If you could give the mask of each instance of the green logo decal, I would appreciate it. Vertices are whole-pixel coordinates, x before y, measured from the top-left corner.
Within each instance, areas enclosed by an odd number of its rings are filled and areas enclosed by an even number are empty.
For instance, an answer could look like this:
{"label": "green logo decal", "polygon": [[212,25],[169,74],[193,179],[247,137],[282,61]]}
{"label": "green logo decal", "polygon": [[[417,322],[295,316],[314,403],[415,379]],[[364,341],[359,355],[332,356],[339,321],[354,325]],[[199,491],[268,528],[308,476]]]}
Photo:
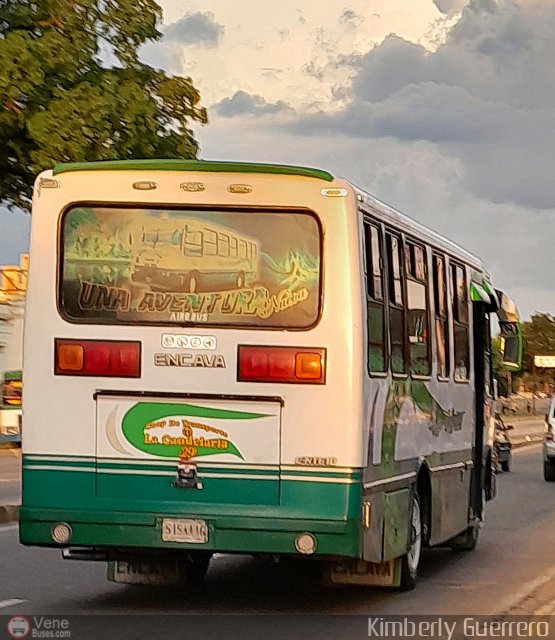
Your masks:
{"label": "green logo decal", "polygon": [[234,443],[230,440],[226,431],[195,419],[195,418],[227,420],[249,420],[263,417],[267,415],[218,409],[186,404],[156,403],[137,403],[125,415],[122,422],[123,435],[133,447],[146,453],[162,457],[187,459],[223,453],[227,453],[243,459],[242,455]]}

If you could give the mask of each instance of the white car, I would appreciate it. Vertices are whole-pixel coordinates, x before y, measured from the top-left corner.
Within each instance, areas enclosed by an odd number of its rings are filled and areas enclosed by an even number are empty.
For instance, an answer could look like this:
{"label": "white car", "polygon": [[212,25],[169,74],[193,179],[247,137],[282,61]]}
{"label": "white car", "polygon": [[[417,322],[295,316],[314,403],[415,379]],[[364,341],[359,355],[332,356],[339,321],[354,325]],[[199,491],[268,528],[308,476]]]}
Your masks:
{"label": "white car", "polygon": [[555,482],[555,396],[553,396],[548,413],[546,415],[546,427],[544,435],[543,445],[544,480],[550,482]]}

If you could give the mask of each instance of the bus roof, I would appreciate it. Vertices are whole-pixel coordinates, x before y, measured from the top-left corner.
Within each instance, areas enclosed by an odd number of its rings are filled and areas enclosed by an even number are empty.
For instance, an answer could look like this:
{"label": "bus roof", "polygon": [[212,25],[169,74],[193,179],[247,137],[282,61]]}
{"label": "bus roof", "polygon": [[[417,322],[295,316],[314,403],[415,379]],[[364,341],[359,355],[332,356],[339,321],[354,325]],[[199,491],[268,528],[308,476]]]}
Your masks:
{"label": "bus roof", "polygon": [[53,171],[53,175],[58,175],[64,173],[80,171],[119,171],[123,170],[178,171],[211,172],[232,172],[293,175],[297,176],[310,177],[330,182],[334,181],[334,176],[325,170],[290,165],[236,162],[170,159],[162,159],[146,160],[121,160],[58,164]]}
{"label": "bus roof", "polygon": [[[376,214],[385,221],[389,221],[394,226],[423,240],[426,240],[429,244],[447,252],[463,261],[479,271],[485,272],[485,268],[481,260],[476,256],[454,242],[425,226],[380,200],[374,196],[357,187],[353,187],[361,205],[366,205],[368,212]],[[364,206],[360,207],[364,210]]]}
{"label": "bus roof", "polygon": [[[140,159],[136,160],[114,160],[90,162],[65,163],[59,164],[53,169],[52,175],[74,172],[115,171],[175,171],[189,172],[274,174],[314,178],[328,182],[333,182],[335,178],[331,173],[320,169],[290,165],[225,161],[213,161],[182,159]],[[478,270],[485,271],[481,260],[463,248],[404,214],[365,191],[355,186],[347,180],[354,190],[360,203],[365,204],[377,214],[407,232],[411,232],[422,239],[426,239],[431,244],[452,254]]]}

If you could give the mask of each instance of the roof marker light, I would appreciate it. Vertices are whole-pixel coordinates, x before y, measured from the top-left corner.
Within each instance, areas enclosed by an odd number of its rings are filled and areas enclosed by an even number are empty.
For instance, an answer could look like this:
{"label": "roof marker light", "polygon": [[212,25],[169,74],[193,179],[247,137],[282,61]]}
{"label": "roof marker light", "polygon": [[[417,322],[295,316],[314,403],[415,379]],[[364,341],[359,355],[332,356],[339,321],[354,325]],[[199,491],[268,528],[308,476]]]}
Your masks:
{"label": "roof marker light", "polygon": [[204,183],[198,182],[185,182],[180,184],[180,190],[187,192],[200,192],[205,191],[206,187]]}
{"label": "roof marker light", "polygon": [[138,181],[133,183],[133,189],[140,190],[154,190],[157,188],[157,184],[155,182],[149,181]]}
{"label": "roof marker light", "polygon": [[252,193],[253,190],[252,186],[245,184],[229,184],[227,191],[234,194],[247,194]]}
{"label": "roof marker light", "polygon": [[39,181],[39,189],[45,188],[46,189],[56,189],[60,187],[61,185],[59,181],[54,179],[46,178],[41,178]]}
{"label": "roof marker light", "polygon": [[344,188],[322,188],[321,191],[321,195],[328,197],[346,197],[348,194],[348,190]]}

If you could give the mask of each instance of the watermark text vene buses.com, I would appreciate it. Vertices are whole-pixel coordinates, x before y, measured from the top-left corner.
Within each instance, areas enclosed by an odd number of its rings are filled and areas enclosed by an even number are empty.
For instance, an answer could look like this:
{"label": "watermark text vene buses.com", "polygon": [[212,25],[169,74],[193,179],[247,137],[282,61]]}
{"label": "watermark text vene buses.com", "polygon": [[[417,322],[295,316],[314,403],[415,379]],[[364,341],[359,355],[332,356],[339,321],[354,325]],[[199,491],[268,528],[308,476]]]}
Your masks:
{"label": "watermark text vene buses.com", "polygon": [[517,617],[500,620],[492,620],[485,616],[427,617],[384,617],[368,617],[368,637],[381,639],[390,638],[402,639],[407,638],[436,638],[442,640],[455,640],[459,638],[555,638],[555,624],[553,620]]}
{"label": "watermark text vene buses.com", "polygon": [[67,639],[71,638],[70,622],[66,618],[42,616],[12,616],[7,623],[7,631],[10,638],[19,639],[29,638],[44,639]]}

